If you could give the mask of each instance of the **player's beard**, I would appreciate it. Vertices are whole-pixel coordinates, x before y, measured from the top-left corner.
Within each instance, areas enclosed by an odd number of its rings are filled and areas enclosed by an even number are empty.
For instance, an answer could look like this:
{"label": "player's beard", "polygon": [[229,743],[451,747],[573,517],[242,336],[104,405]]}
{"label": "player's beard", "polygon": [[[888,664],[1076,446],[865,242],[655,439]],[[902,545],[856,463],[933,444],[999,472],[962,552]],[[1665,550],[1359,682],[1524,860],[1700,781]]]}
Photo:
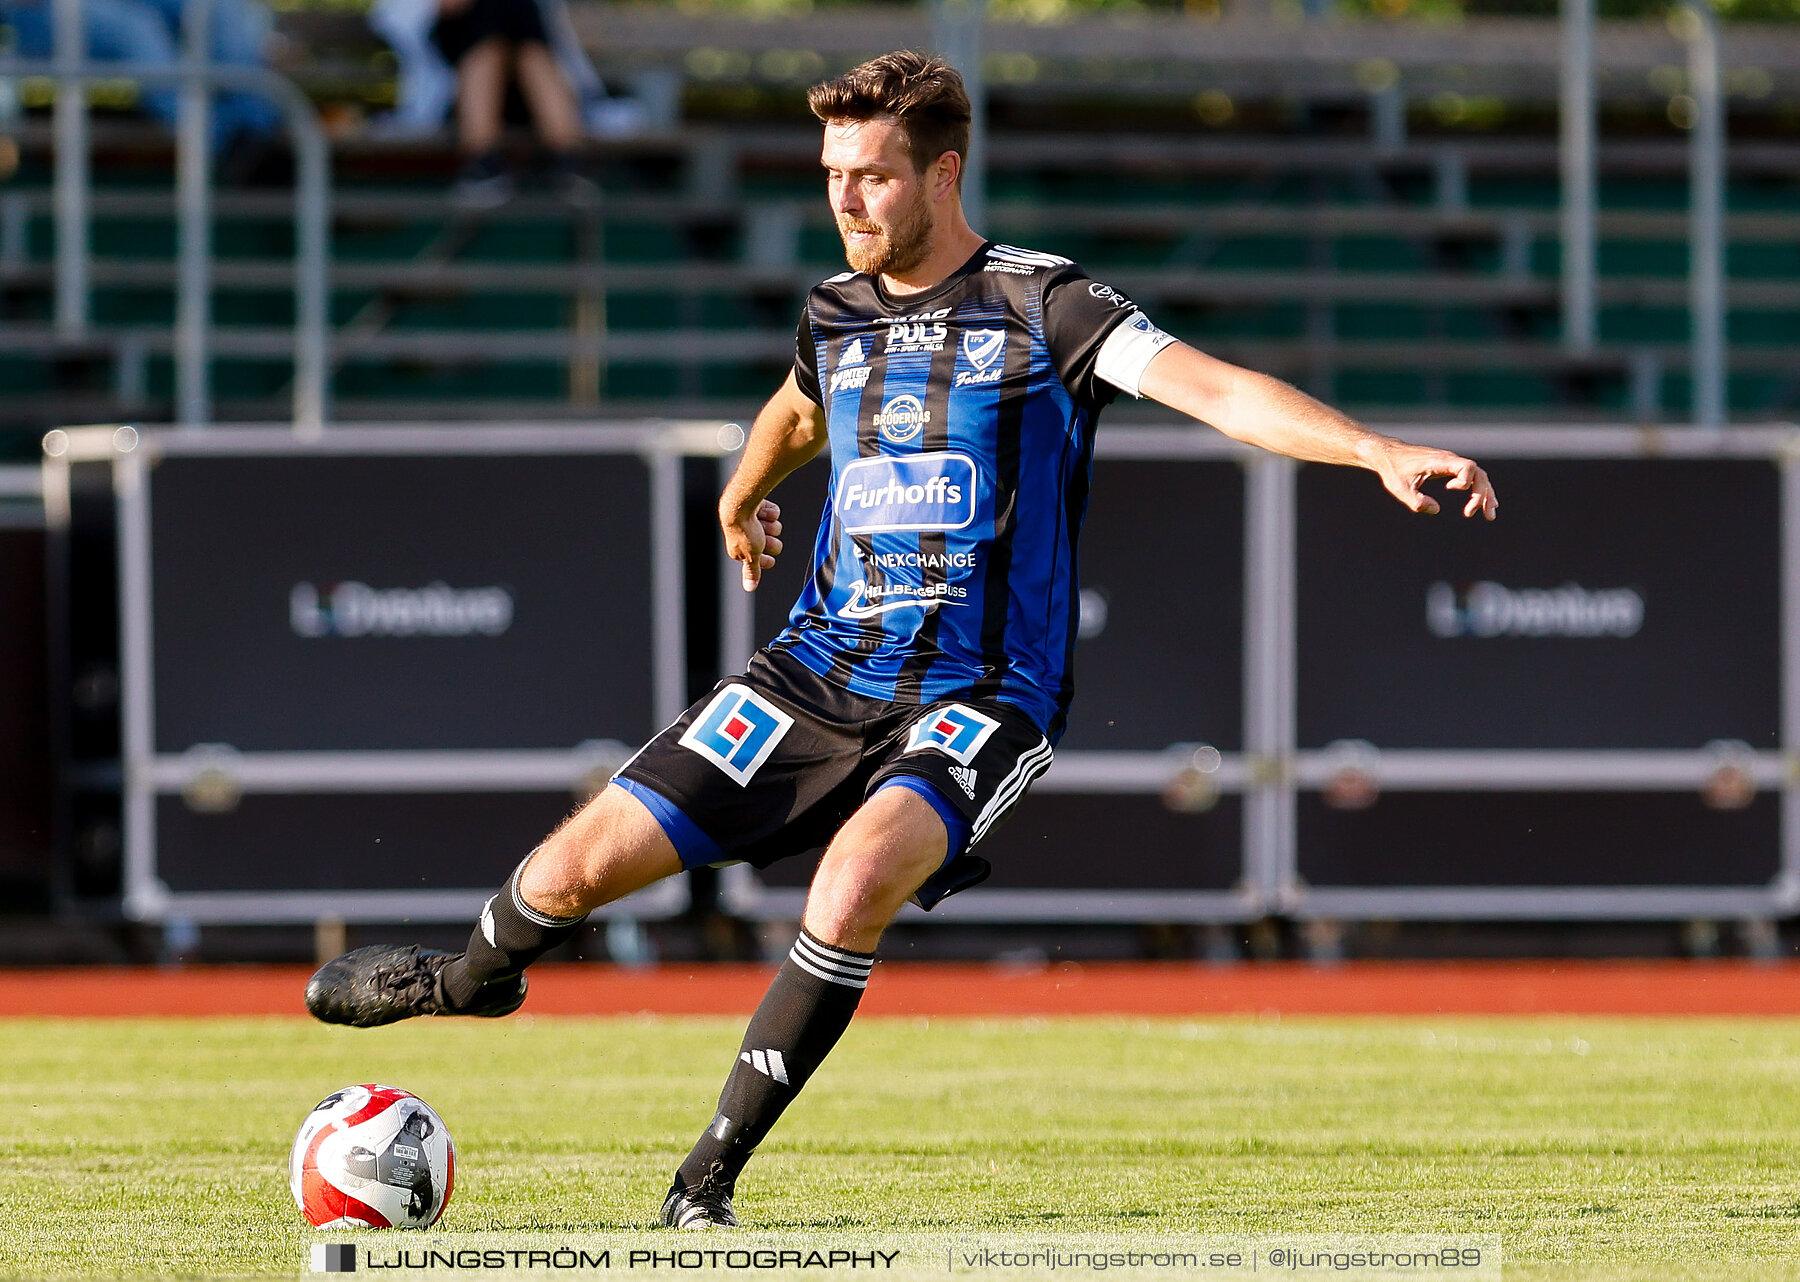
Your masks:
{"label": "player's beard", "polygon": [[[926,194],[921,187],[913,204],[901,213],[892,226],[885,226],[866,220],[840,216],[838,224],[849,266],[859,273],[900,275],[923,263],[929,253],[932,228]],[[854,244],[848,239],[850,232],[874,232],[875,239]]]}

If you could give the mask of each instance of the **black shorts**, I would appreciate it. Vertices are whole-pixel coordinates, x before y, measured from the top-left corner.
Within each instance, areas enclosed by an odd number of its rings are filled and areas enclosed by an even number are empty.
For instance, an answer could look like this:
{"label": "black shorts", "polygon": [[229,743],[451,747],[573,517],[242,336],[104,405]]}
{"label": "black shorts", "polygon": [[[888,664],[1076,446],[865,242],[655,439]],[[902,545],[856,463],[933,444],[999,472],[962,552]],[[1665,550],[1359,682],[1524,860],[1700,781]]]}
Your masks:
{"label": "black shorts", "polygon": [[429,37],[452,68],[475,46],[492,37],[500,37],[514,44],[533,43],[548,46],[546,30],[537,0],[471,0],[458,12],[439,15],[431,30]]}
{"label": "black shorts", "polygon": [[950,841],[945,863],[916,896],[922,907],[985,879],[989,866],[967,851],[1003,820],[1052,760],[1050,741],[1020,709],[989,699],[900,704],[859,696],[821,677],[790,656],[763,651],[754,656],[745,674],[722,682],[634,756],[614,778],[654,813],[687,867],[739,862],[763,868],[781,859],[823,847],[871,794],[884,787],[905,786],[928,801],[944,820]]}

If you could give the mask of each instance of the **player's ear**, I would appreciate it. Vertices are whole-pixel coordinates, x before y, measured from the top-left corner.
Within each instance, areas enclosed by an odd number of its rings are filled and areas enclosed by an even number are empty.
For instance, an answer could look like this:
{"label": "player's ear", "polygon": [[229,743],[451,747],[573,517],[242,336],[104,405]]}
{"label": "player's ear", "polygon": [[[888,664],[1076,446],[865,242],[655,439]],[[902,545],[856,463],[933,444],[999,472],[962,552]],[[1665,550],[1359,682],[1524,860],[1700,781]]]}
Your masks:
{"label": "player's ear", "polygon": [[960,154],[952,150],[947,150],[940,155],[936,161],[933,186],[934,196],[940,199],[953,195],[957,191],[962,170],[963,159]]}

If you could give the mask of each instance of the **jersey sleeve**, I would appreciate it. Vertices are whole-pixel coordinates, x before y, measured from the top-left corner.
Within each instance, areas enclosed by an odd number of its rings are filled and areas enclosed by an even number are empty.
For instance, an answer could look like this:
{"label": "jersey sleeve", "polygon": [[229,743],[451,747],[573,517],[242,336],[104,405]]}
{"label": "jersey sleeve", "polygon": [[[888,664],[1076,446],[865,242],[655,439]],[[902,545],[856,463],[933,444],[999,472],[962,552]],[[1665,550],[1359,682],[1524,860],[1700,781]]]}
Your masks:
{"label": "jersey sleeve", "polygon": [[1078,268],[1069,267],[1048,283],[1044,290],[1043,321],[1047,346],[1063,383],[1079,402],[1101,407],[1111,402],[1120,390],[1139,396],[1138,381],[1152,356],[1175,340],[1154,326],[1131,299],[1113,287],[1091,279]]}
{"label": "jersey sleeve", "polygon": [[793,371],[798,389],[816,405],[823,405],[817,358],[817,347],[812,336],[810,299],[802,310],[797,327],[795,358]]}

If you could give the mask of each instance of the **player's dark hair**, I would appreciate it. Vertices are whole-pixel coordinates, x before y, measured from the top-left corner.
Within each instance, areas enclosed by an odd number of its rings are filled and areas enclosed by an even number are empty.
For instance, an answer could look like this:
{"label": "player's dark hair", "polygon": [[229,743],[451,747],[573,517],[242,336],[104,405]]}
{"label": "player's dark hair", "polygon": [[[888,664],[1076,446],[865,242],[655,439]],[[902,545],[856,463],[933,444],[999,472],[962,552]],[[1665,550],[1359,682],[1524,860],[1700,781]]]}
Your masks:
{"label": "player's dark hair", "polygon": [[820,121],[892,119],[900,125],[917,173],[949,150],[967,162],[972,107],[959,72],[939,57],[903,49],[872,59],[835,78],[813,86],[808,92],[808,105]]}

